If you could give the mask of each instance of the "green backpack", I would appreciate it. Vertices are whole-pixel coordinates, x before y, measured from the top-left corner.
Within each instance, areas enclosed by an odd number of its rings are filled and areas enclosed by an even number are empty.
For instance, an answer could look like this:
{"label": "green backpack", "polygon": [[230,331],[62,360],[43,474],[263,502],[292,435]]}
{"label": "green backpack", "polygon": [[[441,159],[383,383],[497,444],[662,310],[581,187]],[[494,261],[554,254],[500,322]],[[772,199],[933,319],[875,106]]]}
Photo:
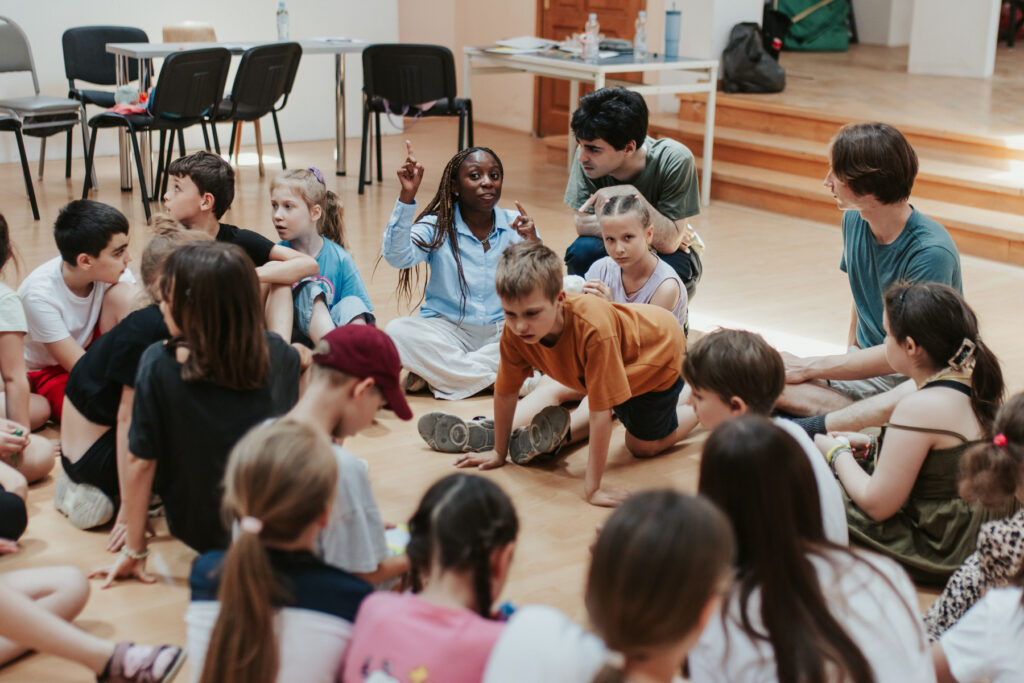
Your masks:
{"label": "green backpack", "polygon": [[849,35],[847,27],[847,21],[849,14],[849,0],[774,0],[775,8],[792,19],[792,24],[784,40],[783,48],[787,50],[812,51],[846,51],[849,47]]}

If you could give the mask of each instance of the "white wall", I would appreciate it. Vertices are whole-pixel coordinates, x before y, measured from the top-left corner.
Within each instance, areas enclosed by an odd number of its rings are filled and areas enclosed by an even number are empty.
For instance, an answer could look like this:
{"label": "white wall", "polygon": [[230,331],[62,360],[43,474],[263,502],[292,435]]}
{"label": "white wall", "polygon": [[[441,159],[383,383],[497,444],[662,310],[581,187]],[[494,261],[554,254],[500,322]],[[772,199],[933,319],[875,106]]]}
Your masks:
{"label": "white wall", "polygon": [[[191,0],[88,3],[80,0],[0,0],[0,14],[16,21],[30,38],[42,94],[66,96],[68,83],[64,75],[61,35],[69,27],[92,25],[124,25],[143,28],[153,42],[161,41],[162,26],[196,19],[213,25],[220,41],[276,40],[276,0]],[[397,0],[288,0],[291,38],[346,36],[377,42],[398,41],[398,19]],[[334,58],[328,55],[303,56],[291,98],[279,117],[284,140],[333,139],[335,135],[334,80]],[[362,68],[358,54],[346,58],[346,92],[347,136],[360,136]],[[0,98],[32,94],[31,77],[27,74],[0,74]],[[15,161],[18,157],[13,135],[0,135],[0,161]],[[109,130],[100,132],[96,154],[115,154],[117,136]],[[46,158],[64,158],[64,135],[49,138]],[[38,159],[39,139],[26,138],[29,158]],[[200,148],[202,137],[197,129],[189,135],[191,149]],[[264,140],[273,145],[273,126],[268,120],[263,127]],[[253,126],[245,125],[243,143],[253,143]],[[77,130],[73,148],[75,156],[83,154]],[[230,130],[224,124],[219,128],[225,147]],[[100,110],[89,106],[90,116]],[[63,172],[54,167],[48,173]],[[228,78],[229,89],[233,73]]]}
{"label": "white wall", "polygon": [[858,31],[858,37],[861,43],[889,46],[909,45],[911,25],[913,14],[913,0],[852,0]]}
{"label": "white wall", "polygon": [[997,0],[915,0],[908,58],[908,73],[919,74],[987,78],[993,75],[1001,1]]}

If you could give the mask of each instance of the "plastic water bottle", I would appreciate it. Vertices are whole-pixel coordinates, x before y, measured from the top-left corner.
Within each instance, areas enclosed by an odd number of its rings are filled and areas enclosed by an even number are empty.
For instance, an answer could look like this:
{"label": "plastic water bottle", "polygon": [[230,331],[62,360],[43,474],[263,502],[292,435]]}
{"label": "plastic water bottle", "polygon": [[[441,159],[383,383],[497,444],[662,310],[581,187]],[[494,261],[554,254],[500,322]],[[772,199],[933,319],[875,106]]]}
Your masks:
{"label": "plastic water bottle", "polygon": [[648,51],[647,46],[648,42],[647,37],[647,20],[646,11],[640,10],[635,23],[635,34],[633,44],[633,52],[634,56],[641,59],[646,57]]}
{"label": "plastic water bottle", "polygon": [[277,35],[278,41],[285,41],[289,40],[289,14],[284,1],[282,0],[278,4],[278,8],[276,13]]}
{"label": "plastic water bottle", "polygon": [[599,25],[596,13],[590,13],[584,27],[585,35],[583,50],[583,59],[588,60],[597,59],[599,55]]}

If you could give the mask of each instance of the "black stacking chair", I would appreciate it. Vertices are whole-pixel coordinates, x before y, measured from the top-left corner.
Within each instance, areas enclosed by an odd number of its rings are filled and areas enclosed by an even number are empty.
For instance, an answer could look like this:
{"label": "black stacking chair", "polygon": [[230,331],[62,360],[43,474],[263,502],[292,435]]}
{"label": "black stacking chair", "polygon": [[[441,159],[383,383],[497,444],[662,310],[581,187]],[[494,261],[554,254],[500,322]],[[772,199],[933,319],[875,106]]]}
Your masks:
{"label": "black stacking chair", "polygon": [[[81,102],[81,122],[83,133],[83,153],[88,155],[88,139],[86,105],[94,105],[106,109],[115,105],[114,90],[85,89],[78,86],[76,80],[100,86],[116,86],[116,72],[115,55],[105,51],[106,43],[138,43],[149,42],[146,32],[139,28],[114,26],[88,26],[68,29],[62,37],[65,74],[68,80],[69,90],[68,97]],[[128,81],[139,79],[137,60],[128,60]]]}
{"label": "black stacking chair", "polygon": [[15,133],[27,193],[29,197],[34,219],[39,220],[40,216],[29,167],[22,132],[22,126],[21,122],[16,115],[12,112],[8,115],[0,111],[0,131],[11,131]]}
{"label": "black stacking chair", "polygon": [[[421,117],[438,116],[459,116],[458,151],[473,144],[472,104],[470,99],[456,97],[457,88],[454,59],[451,51],[444,46],[411,44],[376,44],[368,46],[362,55],[364,83],[363,118],[359,187],[358,192],[362,195],[364,186],[371,182],[366,172],[371,135],[370,114],[374,113],[377,133],[377,181],[382,181],[380,126],[381,113]],[[430,108],[421,111],[414,105],[435,102]]]}
{"label": "black stacking chair", "polygon": [[[106,112],[93,116],[88,123],[93,130],[86,161],[87,173],[83,190],[83,198],[87,197],[90,186],[90,173],[92,169],[97,128],[125,127],[130,134],[139,177],[139,185],[148,223],[151,215],[150,199],[143,171],[143,161],[139,155],[138,132],[160,130],[160,156],[153,188],[155,195],[151,200],[158,200],[167,185],[166,173],[161,188],[160,179],[166,165],[171,162],[174,144],[174,131],[178,133],[179,153],[185,154],[183,130],[194,125],[210,122],[222,97],[231,58],[230,52],[224,48],[208,48],[173,53],[164,60],[152,98],[150,113],[124,115]],[[165,141],[167,145],[166,160],[164,156]]]}
{"label": "black stacking chair", "polygon": [[236,140],[240,143],[242,122],[254,122],[258,152],[260,177],[264,175],[260,119],[268,114],[272,116],[282,167],[286,168],[285,158],[277,114],[286,104],[294,82],[302,52],[301,46],[296,42],[262,45],[246,50],[241,57],[231,92],[220,103],[215,118],[216,122],[229,121],[233,122],[228,154],[237,157]]}

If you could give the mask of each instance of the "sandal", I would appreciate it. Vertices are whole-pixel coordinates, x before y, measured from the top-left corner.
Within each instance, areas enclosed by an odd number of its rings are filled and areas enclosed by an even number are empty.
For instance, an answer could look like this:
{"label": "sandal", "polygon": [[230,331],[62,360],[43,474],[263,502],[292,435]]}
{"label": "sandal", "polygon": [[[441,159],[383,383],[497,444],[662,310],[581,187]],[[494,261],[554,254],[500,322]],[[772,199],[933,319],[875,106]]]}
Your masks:
{"label": "sandal", "polygon": [[102,674],[96,678],[99,683],[168,683],[173,680],[186,659],[186,653],[182,648],[171,645],[148,646],[125,642],[117,644]]}
{"label": "sandal", "polygon": [[493,420],[480,416],[468,421],[454,415],[435,411],[422,416],[418,422],[418,430],[422,438],[432,449],[447,453],[478,452],[494,449],[494,429]]}
{"label": "sandal", "polygon": [[529,425],[517,428],[511,435],[509,445],[509,456],[515,464],[526,465],[538,456],[547,453],[556,453],[568,438],[570,422],[570,411],[562,406],[548,406],[535,416]]}

